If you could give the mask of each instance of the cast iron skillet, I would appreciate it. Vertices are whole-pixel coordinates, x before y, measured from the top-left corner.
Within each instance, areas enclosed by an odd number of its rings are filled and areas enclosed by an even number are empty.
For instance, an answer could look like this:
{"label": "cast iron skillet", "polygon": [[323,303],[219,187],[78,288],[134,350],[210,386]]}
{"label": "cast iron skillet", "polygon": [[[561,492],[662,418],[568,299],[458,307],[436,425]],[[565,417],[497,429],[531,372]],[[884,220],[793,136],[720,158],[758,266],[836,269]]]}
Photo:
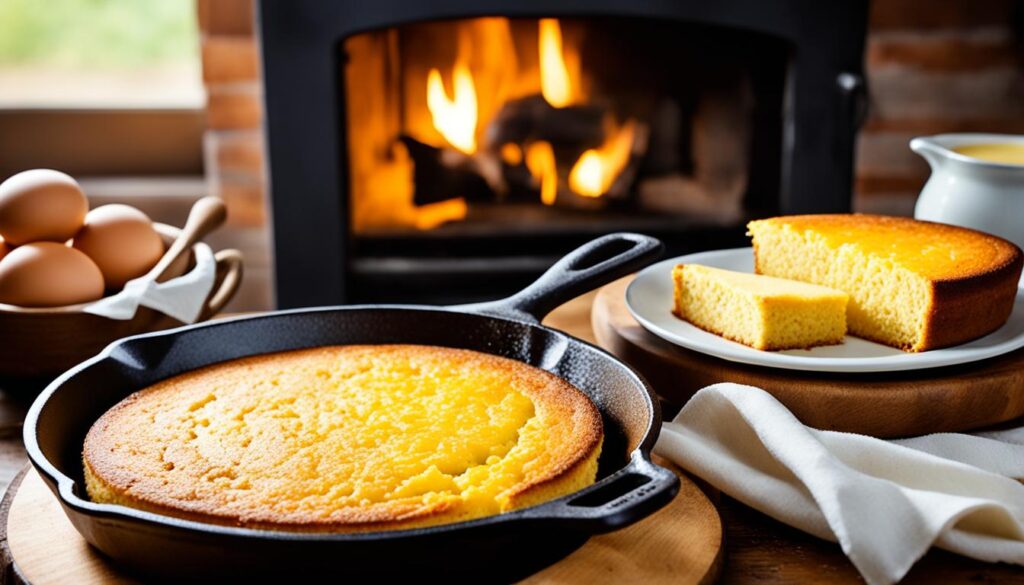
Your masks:
{"label": "cast iron skillet", "polygon": [[[507,581],[522,577],[576,549],[592,535],[621,528],[644,518],[670,501],[678,490],[678,477],[651,462],[649,454],[660,428],[660,411],[646,383],[630,368],[599,348],[539,324],[540,318],[563,302],[647,265],[661,254],[662,243],[647,236],[623,233],[598,238],[569,254],[525,290],[501,301],[450,308],[374,305],[302,309],[202,324],[126,338],[60,376],[46,388],[32,406],[23,429],[28,456],[85,540],[129,570],[153,578],[317,576],[378,579],[426,575],[460,581]],[[606,433],[597,483],[582,491],[541,505],[469,522],[412,530],[358,534],[321,534],[265,531],[187,521],[119,506],[90,502],[84,494],[80,454],[85,434],[99,416],[130,393],[168,377],[214,363],[250,355],[323,345],[352,344],[410,343],[465,348],[512,358],[554,373],[581,389],[598,405],[604,420]]]}

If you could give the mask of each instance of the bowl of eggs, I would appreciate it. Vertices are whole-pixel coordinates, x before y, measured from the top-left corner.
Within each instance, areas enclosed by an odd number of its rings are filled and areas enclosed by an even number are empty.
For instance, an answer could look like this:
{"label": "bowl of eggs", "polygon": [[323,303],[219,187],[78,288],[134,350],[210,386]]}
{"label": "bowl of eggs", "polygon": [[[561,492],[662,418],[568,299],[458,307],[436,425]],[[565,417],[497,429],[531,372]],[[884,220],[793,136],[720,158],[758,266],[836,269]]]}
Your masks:
{"label": "bowl of eggs", "polygon": [[[93,303],[121,292],[129,281],[146,276],[163,283],[184,276],[196,268],[200,243],[190,217],[185,230],[154,222],[141,211],[123,204],[104,205],[90,210],[87,198],[75,179],[63,173],[42,168],[16,174],[0,184],[0,348],[0,383],[6,389],[37,388],[70,367],[99,352],[105,346],[121,337],[183,325],[180,321],[151,308],[139,305],[130,319],[115,319],[84,311]],[[242,259],[238,250],[224,250],[212,255],[216,265],[214,281],[197,320],[205,320],[219,312],[235,293],[241,281]],[[223,203],[215,201],[222,213],[217,225],[223,220]],[[217,227],[207,220],[204,231]],[[186,231],[193,237],[185,240]]]}

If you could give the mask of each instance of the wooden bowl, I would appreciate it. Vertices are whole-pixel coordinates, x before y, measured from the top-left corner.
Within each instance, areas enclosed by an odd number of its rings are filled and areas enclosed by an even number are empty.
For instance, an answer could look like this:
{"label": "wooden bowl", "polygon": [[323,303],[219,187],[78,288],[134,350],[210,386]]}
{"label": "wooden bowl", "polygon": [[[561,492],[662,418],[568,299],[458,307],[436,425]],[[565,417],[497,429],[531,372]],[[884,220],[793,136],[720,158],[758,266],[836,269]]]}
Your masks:
{"label": "wooden bowl", "polygon": [[[131,320],[117,320],[82,312],[87,303],[59,307],[29,308],[0,303],[0,383],[4,390],[39,390],[61,372],[97,353],[110,343],[122,337],[180,326],[184,323],[147,307],[140,306]],[[207,320],[221,310],[237,291],[242,275],[242,257],[240,251],[229,249],[216,253],[216,279],[199,320]],[[194,247],[193,252],[171,268],[170,277],[179,276],[194,268]],[[181,231],[177,228],[159,223],[154,225],[168,246]]]}

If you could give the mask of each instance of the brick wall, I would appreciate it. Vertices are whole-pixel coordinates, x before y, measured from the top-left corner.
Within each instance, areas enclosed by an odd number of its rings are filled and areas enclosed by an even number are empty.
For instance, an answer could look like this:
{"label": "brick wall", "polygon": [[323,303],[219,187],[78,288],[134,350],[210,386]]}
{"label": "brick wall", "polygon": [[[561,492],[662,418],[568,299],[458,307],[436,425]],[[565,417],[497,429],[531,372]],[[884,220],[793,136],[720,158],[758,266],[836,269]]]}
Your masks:
{"label": "brick wall", "polygon": [[[1024,65],[1012,24],[1020,0],[877,0],[872,4],[866,61],[870,96],[870,114],[861,135],[858,151],[855,209],[863,211],[900,214],[912,214],[914,200],[928,175],[928,166],[906,147],[912,136],[961,131],[1024,133]],[[257,234],[266,223],[265,178],[260,124],[262,119],[258,56],[254,35],[253,0],[196,0],[201,31],[204,78],[208,93],[208,130],[206,134],[206,165],[211,191],[222,196],[228,203],[232,225]]]}
{"label": "brick wall", "polygon": [[262,139],[262,104],[258,52],[254,34],[254,0],[197,0],[204,82],[207,90],[207,128],[204,138],[205,165],[209,192],[223,197],[229,209],[227,231],[246,256],[246,276],[236,304],[244,310],[272,309],[272,264],[270,257],[267,224],[266,184]]}
{"label": "brick wall", "polygon": [[202,49],[203,76],[207,91],[207,131],[205,137],[206,167],[211,189],[225,199],[230,209],[230,220],[237,225],[251,226],[265,224],[266,208],[264,204],[265,176],[263,165],[261,126],[262,114],[258,53],[254,36],[253,0],[197,0]]}
{"label": "brick wall", "polygon": [[1014,34],[1013,21],[1024,2],[1009,0],[876,0],[872,8],[866,57],[870,97],[870,113],[859,140],[855,207],[859,210],[910,215],[914,202],[929,173],[927,165],[906,146],[912,137],[947,132],[981,132],[1024,133],[1024,61],[1021,57],[1021,39]]}

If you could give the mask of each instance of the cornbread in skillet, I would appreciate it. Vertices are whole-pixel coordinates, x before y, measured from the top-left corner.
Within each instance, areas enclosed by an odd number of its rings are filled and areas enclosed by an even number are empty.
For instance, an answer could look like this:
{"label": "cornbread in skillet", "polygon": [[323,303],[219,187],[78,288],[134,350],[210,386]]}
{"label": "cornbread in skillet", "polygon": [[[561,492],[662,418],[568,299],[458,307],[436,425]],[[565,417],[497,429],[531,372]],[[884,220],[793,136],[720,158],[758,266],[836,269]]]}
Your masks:
{"label": "cornbread in skillet", "polygon": [[821,286],[766,276],[736,272],[694,264],[681,264],[674,267],[675,314],[702,329],[760,350],[781,350],[842,343],[846,332],[846,308],[848,297],[845,293]]}
{"label": "cornbread in skillet", "polygon": [[753,240],[757,273],[807,282],[842,290],[850,295],[847,320],[851,334],[910,351],[918,352],[962,343],[992,332],[1006,322],[1012,310],[1024,258],[1018,246],[995,236],[964,228],[904,218],[853,214],[787,216],[751,222],[747,225]]}
{"label": "cornbread in skillet", "polygon": [[521,362],[466,350],[414,345],[355,345],[322,347],[257,356],[221,363],[173,377],[129,396],[98,419],[85,438],[83,457],[87,492],[93,501],[119,504],[173,516],[214,523],[300,531],[358,531],[399,529],[462,521],[526,507],[568,494],[594,483],[603,436],[601,414],[587,396],[561,378]]}

